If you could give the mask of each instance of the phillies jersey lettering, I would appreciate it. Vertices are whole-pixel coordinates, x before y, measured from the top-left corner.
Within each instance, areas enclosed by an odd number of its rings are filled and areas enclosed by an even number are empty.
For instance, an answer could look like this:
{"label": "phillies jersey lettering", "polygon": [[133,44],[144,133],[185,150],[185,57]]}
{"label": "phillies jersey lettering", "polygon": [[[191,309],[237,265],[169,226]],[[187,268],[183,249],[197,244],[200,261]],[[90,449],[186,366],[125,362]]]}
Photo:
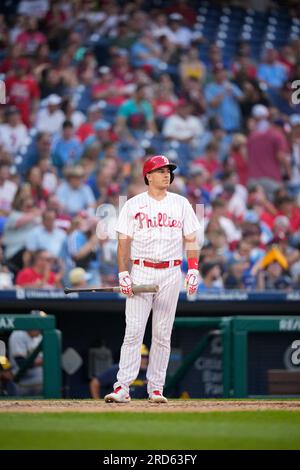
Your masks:
{"label": "phillies jersey lettering", "polygon": [[156,218],[154,215],[153,219],[149,218],[147,213],[137,213],[135,216],[135,220],[136,218],[139,222],[139,228],[142,229],[144,228],[144,221],[145,223],[145,227],[175,227],[182,228],[182,223],[180,220],[172,219],[172,218],[167,215],[169,214],[159,212]]}
{"label": "phillies jersey lettering", "polygon": [[147,191],[128,200],[123,207],[120,213],[116,229],[120,234],[124,234],[132,238],[131,249],[131,259],[145,259],[153,261],[165,261],[177,259],[182,259],[183,249],[183,236],[186,236],[200,229],[200,224],[191,205],[187,199],[177,194],[167,192],[166,196],[162,200],[158,201],[151,197]]}

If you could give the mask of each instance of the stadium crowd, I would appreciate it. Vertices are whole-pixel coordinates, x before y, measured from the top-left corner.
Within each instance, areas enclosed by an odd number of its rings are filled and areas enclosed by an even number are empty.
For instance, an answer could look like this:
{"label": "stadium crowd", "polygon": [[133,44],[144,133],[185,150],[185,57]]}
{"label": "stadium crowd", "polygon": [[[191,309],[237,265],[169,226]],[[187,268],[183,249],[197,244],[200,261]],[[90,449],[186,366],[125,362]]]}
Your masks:
{"label": "stadium crowd", "polygon": [[187,197],[193,205],[204,204],[205,236],[200,256],[201,290],[238,289],[298,289],[300,284],[300,105],[293,82],[300,78],[300,39],[289,39],[279,50],[268,44],[262,48],[260,58],[254,57],[250,42],[237,38],[235,51],[229,59],[223,55],[222,45],[208,42],[196,27],[199,2],[181,0],[169,1],[63,0],[22,0],[0,15],[0,73],[6,89],[6,103],[0,104],[0,287],[60,288],[65,285],[110,284],[116,282],[116,241],[113,228],[120,204],[119,196],[131,197],[146,190],[141,176],[144,160],[154,154],[164,154],[179,166],[170,189]]}

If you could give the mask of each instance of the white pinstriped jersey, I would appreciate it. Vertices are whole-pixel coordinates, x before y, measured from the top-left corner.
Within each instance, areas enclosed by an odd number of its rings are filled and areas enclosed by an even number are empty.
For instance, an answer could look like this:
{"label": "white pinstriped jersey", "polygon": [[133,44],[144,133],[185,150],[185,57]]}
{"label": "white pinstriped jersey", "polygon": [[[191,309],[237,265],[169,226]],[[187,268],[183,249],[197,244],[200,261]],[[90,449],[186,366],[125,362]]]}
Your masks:
{"label": "white pinstriped jersey", "polygon": [[146,191],[126,201],[119,216],[116,229],[120,233],[132,237],[131,248],[131,259],[144,259],[156,262],[169,260],[182,259],[183,253],[183,236],[186,236],[200,229],[200,224],[190,203],[185,197],[172,193],[168,192],[162,200],[158,201],[150,196]]}

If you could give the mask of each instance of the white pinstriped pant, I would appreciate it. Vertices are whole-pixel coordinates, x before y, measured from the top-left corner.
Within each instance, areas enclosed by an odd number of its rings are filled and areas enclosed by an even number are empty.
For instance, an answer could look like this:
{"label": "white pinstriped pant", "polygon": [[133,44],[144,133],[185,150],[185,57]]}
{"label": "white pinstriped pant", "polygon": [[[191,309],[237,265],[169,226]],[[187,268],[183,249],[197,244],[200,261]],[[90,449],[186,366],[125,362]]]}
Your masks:
{"label": "white pinstriped pant", "polygon": [[182,276],[180,266],[168,268],[160,269],[145,267],[138,265],[133,265],[131,273],[131,277],[134,284],[157,284],[160,290],[154,294],[138,294],[126,300],[126,329],[120,357],[119,370],[114,388],[120,386],[128,392],[130,384],[136,379],[139,371],[141,359],[141,346],[143,341],[146,325],[152,308],[152,339],[149,357],[149,362],[147,371],[148,393],[158,390],[162,392],[165,381],[166,372],[169,360],[171,335],[182,281]]}

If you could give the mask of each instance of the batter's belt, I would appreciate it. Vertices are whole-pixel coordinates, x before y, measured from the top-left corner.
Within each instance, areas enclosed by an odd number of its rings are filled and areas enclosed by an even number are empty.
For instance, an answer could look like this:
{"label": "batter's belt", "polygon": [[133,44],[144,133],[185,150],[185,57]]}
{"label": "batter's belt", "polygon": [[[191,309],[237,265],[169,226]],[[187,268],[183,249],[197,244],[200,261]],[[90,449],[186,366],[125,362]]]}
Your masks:
{"label": "batter's belt", "polygon": [[181,265],[182,261],[180,260],[164,261],[156,263],[145,260],[140,260],[138,259],[133,261],[133,264],[140,265],[146,267],[148,267],[158,269],[162,269],[170,267],[179,266]]}

